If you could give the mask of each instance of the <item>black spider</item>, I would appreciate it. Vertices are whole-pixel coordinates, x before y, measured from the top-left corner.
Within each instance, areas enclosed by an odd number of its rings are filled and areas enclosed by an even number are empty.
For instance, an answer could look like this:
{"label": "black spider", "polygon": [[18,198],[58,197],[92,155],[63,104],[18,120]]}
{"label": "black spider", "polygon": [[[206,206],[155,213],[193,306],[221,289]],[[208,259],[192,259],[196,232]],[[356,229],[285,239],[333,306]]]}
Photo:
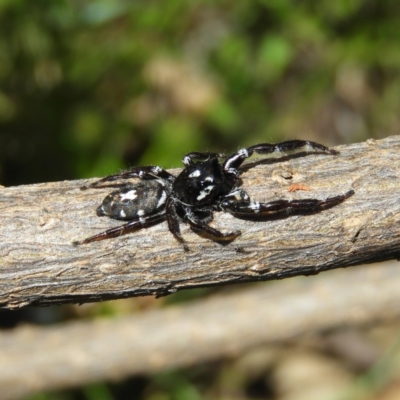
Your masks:
{"label": "black spider", "polygon": [[[207,153],[193,152],[185,155],[182,161],[185,166],[181,173],[176,177],[159,167],[155,166],[135,167],[128,171],[108,176],[82,188],[118,187],[119,189],[106,196],[101,206],[97,207],[97,215],[127,221],[125,224],[96,235],[73,243],[77,245],[119,236],[130,231],[147,227],[166,220],[170,231],[179,242],[188,250],[180,231],[179,222],[186,222],[194,232],[213,240],[227,243],[237,238],[242,233],[238,231],[223,233],[207,224],[212,221],[214,210],[227,212],[238,218],[253,220],[259,220],[290,215],[313,213],[335,206],[354,194],[354,190],[323,200],[312,199],[294,200],[279,200],[263,203],[252,201],[244,190],[240,188],[239,168],[244,161],[254,153],[265,154],[307,151],[314,150],[334,155],[339,153],[316,142],[293,140],[275,144],[260,144],[241,149],[228,157],[215,153]],[[104,183],[124,180],[138,177],[144,181],[133,184],[129,182],[105,184]]]}

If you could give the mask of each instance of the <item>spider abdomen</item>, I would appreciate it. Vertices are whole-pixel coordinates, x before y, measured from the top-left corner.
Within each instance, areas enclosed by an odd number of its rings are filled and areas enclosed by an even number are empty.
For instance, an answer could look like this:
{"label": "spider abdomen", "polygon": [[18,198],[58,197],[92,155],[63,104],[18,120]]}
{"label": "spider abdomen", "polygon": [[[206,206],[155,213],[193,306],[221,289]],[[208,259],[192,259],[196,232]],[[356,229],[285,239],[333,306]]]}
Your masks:
{"label": "spider abdomen", "polygon": [[129,220],[139,219],[145,216],[158,212],[165,207],[165,203],[167,198],[167,190],[163,183],[157,180],[141,181],[135,184],[129,184],[120,189],[113,192],[104,198],[102,205],[97,208],[97,216],[107,216],[114,219],[123,220]]}

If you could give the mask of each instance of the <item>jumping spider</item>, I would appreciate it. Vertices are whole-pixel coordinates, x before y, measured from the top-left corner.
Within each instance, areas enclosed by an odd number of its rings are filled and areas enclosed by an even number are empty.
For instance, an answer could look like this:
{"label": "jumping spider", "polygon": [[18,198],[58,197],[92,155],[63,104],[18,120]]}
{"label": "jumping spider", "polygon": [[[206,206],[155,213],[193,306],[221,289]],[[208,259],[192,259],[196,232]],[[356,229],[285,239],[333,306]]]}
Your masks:
{"label": "jumping spider", "polygon": [[[187,252],[188,248],[180,232],[180,222],[188,223],[194,232],[218,242],[228,243],[236,239],[241,234],[240,230],[223,233],[207,224],[212,221],[214,211],[227,212],[238,218],[252,220],[263,220],[276,217],[284,217],[288,215],[314,213],[335,206],[353,195],[354,191],[350,190],[343,194],[320,200],[316,199],[288,200],[277,200],[265,203],[261,203],[250,199],[246,192],[240,188],[239,168],[245,160],[255,154],[265,154],[313,151],[334,155],[339,153],[320,144],[310,141],[293,140],[275,144],[258,144],[238,151],[227,157],[219,153],[193,152],[185,155],[182,161],[185,167],[177,177],[157,166],[135,167],[128,171],[106,177],[80,189],[112,187],[119,188],[108,195],[97,209],[97,215],[129,222],[73,244],[78,245],[115,237],[140,228],[145,228],[166,220],[170,231],[177,241],[181,243]],[[134,184],[128,182],[106,183],[136,178],[143,180]]]}

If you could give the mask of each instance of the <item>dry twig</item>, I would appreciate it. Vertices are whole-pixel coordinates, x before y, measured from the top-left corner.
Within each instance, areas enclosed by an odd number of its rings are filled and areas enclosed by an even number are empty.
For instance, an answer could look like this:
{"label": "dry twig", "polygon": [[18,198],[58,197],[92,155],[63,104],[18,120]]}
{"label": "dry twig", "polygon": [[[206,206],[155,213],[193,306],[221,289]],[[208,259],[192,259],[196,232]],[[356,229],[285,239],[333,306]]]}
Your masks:
{"label": "dry twig", "polygon": [[[323,198],[347,192],[352,187],[356,194],[338,206],[317,214],[263,222],[242,221],[220,212],[212,224],[228,231],[232,226],[242,231],[242,236],[226,247],[202,238],[183,227],[183,233],[192,250],[186,253],[168,232],[165,223],[120,238],[74,247],[71,243],[121,223],[105,218],[98,218],[95,214],[96,207],[111,189],[80,191],[78,187],[88,182],[78,181],[49,183],[0,189],[0,307],[9,309],[30,305],[46,305],[77,302],[86,302],[143,295],[164,295],[186,288],[285,278],[290,276],[315,274],[328,269],[397,258],[400,250],[400,136],[377,141],[372,140],[362,143],[339,147],[340,155],[336,156],[311,154],[304,157],[288,158],[280,162],[256,166],[243,175],[244,186],[253,197],[263,201],[279,198],[295,199],[308,197]],[[289,187],[294,184],[303,184],[312,190],[290,192]]]}

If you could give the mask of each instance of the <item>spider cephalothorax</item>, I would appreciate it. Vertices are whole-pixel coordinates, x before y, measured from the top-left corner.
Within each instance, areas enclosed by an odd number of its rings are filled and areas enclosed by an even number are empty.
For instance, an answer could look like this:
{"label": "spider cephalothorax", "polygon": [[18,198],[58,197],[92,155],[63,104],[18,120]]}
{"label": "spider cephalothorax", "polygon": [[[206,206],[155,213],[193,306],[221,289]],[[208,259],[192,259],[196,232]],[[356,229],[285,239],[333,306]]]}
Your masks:
{"label": "spider cephalothorax", "polygon": [[[227,157],[217,153],[203,153],[195,152],[187,154],[182,160],[185,167],[177,177],[159,167],[149,166],[132,168],[131,170],[108,176],[81,189],[110,187],[119,188],[107,196],[97,211],[98,216],[107,216],[114,219],[129,221],[122,225],[75,243],[80,244],[116,237],[134,230],[147,227],[166,220],[170,231],[179,242],[188,250],[180,231],[180,222],[188,223],[192,230],[215,241],[227,243],[237,238],[241,233],[237,231],[223,233],[207,224],[213,220],[213,212],[218,211],[227,212],[238,218],[253,220],[264,220],[270,217],[275,217],[316,212],[335,206],[354,194],[354,190],[323,200],[312,199],[294,200],[279,200],[263,203],[251,200],[245,191],[240,188],[239,168],[246,159],[255,153],[262,154],[314,151],[335,155],[337,152],[315,142],[296,140],[275,144],[260,144],[242,149]],[[126,179],[138,178],[143,180],[136,183],[126,182]]]}

